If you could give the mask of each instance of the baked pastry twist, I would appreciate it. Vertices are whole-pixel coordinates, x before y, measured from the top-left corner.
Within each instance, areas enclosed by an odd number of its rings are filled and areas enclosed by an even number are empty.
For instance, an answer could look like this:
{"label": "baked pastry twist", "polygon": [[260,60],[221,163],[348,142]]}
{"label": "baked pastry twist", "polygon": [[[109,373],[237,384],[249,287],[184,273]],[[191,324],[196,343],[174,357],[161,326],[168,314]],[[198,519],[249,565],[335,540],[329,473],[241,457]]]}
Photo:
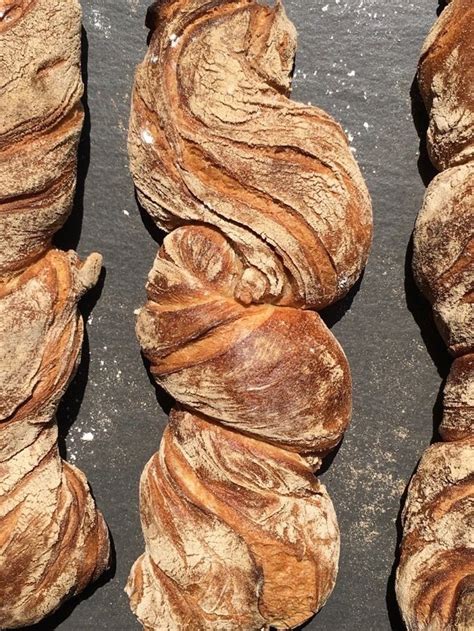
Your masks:
{"label": "baked pastry twist", "polygon": [[371,241],[372,221],[369,195],[340,126],[322,110],[288,100],[296,40],[295,31],[279,2],[270,7],[251,0],[166,0],[154,4],[147,17],[151,35],[148,51],[136,74],[129,138],[131,167],[139,199],[157,225],[169,232],[156,258],[147,287],[148,301],[138,316],[137,334],[156,381],[177,400],[158,453],[148,463],[141,479],[141,510],[146,550],[133,567],[127,588],[134,611],[146,629],[241,630],[297,627],[322,607],[334,587],[339,556],[339,532],[333,507],[325,488],[312,475],[322,456],[340,441],[351,415],[351,381],[348,363],[341,348],[316,311],[343,297],[357,280],[366,262]]}
{"label": "baked pastry twist", "polygon": [[77,0],[0,0],[0,181],[0,613],[0,629],[20,627],[39,621],[101,574],[108,565],[109,549],[108,531],[102,516],[97,510],[83,473],[60,459],[57,444],[56,408],[78,364],[84,327],[76,306],[81,296],[98,281],[102,258],[94,253],[83,264],[73,252],[61,252],[51,247],[51,239],[69,215],[75,191],[77,148],[84,115],[80,101],[83,89],[80,71],[81,13]]}
{"label": "baked pastry twist", "polygon": [[455,359],[444,390],[444,412],[439,434],[447,442],[434,444],[425,453],[410,485],[403,515],[403,536],[396,588],[399,605],[409,630],[458,631],[474,628],[474,290],[474,8],[471,0],[452,0],[437,21],[423,48],[418,75],[420,90],[429,114],[428,149],[433,164],[443,171],[430,183],[415,227],[413,269],[419,287],[432,303],[438,328]]}

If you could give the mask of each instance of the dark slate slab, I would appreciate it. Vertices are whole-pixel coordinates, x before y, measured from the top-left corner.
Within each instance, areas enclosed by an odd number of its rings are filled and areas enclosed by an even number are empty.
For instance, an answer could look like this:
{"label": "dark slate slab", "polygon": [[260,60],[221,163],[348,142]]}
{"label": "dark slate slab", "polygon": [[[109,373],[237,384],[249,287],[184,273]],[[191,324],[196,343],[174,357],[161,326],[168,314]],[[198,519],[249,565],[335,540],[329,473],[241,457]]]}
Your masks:
{"label": "dark slate slab", "polygon": [[[354,385],[354,419],[342,445],[323,478],[333,498],[339,518],[342,537],[342,551],[338,584],[325,609],[305,628],[338,631],[383,631],[400,628],[393,595],[392,570],[397,540],[397,519],[402,494],[418,459],[433,435],[433,409],[447,364],[445,352],[429,318],[429,311],[413,286],[406,262],[413,222],[420,207],[425,186],[419,171],[419,141],[412,114],[411,87],[421,44],[436,16],[437,0],[285,0],[286,9],[299,30],[299,45],[294,82],[294,98],[321,106],[337,118],[348,133],[372,195],[375,218],[375,241],[371,257],[358,294],[325,314],[351,361]],[[70,233],[80,234],[79,253],[98,250],[105,256],[105,282],[83,307],[88,317],[88,340],[79,374],[61,407],[59,416],[68,458],[86,473],[114,536],[117,564],[106,583],[66,607],[38,628],[66,631],[130,631],[141,628],[130,612],[124,586],[131,565],[143,549],[138,506],[138,483],[141,470],[157,447],[166,421],[142,362],[134,333],[134,310],[144,301],[144,284],[157,248],[138,211],[127,166],[126,139],[133,71],[146,48],[145,12],[149,0],[83,0],[90,131],[83,142],[81,161],[83,217],[79,200],[75,217],[61,238],[62,245],[77,245]],[[425,181],[430,172],[422,158],[421,171]]]}

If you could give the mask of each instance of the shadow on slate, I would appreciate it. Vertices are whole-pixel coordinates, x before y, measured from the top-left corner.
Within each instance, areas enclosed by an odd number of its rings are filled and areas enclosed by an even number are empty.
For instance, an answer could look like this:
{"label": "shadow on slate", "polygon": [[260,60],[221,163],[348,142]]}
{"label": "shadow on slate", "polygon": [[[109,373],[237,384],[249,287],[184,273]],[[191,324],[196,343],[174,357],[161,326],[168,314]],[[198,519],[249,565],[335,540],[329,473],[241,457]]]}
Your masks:
{"label": "shadow on slate", "polygon": [[[162,388],[157,384],[151,372],[150,363],[142,352],[141,354],[142,360],[149,380],[154,389],[157,403],[164,413],[169,416],[171,410],[176,404],[175,400]],[[143,224],[150,236],[160,248],[167,233],[158,227],[150,216],[140,203],[135,188],[135,201],[141,217]]]}
{"label": "shadow on slate", "polygon": [[[433,430],[434,434],[433,441],[437,438],[438,427],[442,416],[442,395],[446,378],[449,372],[452,360],[445,344],[436,326],[431,305],[418,288],[415,281],[412,268],[413,252],[413,235],[408,244],[405,261],[405,293],[407,306],[420,330],[421,335],[427,350],[443,381],[433,408]],[[429,185],[438,172],[431,162],[427,147],[427,134],[429,122],[428,115],[421,96],[416,75],[410,89],[412,115],[415,127],[420,140],[419,147],[418,170],[425,186]],[[446,2],[440,2],[437,14],[439,15],[445,6]]]}
{"label": "shadow on slate", "polygon": [[156,400],[159,406],[167,417],[168,417],[173,407],[176,407],[177,403],[176,400],[163,389],[157,383],[151,372],[150,363],[143,353],[141,353],[142,360],[149,380],[153,387],[155,391]]}
{"label": "shadow on slate", "polygon": [[[345,314],[349,311],[354,299],[361,287],[365,272],[365,267],[357,281],[348,293],[342,299],[318,312],[325,324],[330,329],[343,318]],[[322,457],[322,466],[313,473],[318,477],[326,473],[331,466],[344,442],[345,435],[343,435],[339,443],[326,455]]]}
{"label": "shadow on slate", "polygon": [[450,1],[451,0],[439,0],[439,5],[437,9],[436,15],[439,17],[439,16],[446,7]]}
{"label": "shadow on slate", "polygon": [[[85,184],[90,162],[90,132],[91,128],[87,89],[88,83],[88,42],[86,30],[82,26],[81,37],[81,64],[84,93],[82,100],[84,111],[84,123],[78,149],[77,182],[72,211],[64,226],[55,236],[54,245],[63,250],[76,249],[79,242],[82,229]],[[59,404],[56,416],[58,423],[58,441],[60,454],[64,458],[68,457],[65,440],[70,428],[76,419],[79,413],[87,384],[90,360],[90,355],[87,331],[85,328],[80,362],[76,372]],[[78,306],[85,323],[102,293],[106,274],[105,268],[102,268],[97,284],[83,297]]]}
{"label": "shadow on slate", "polygon": [[[396,523],[397,537],[397,541],[394,553],[395,558],[387,584],[386,597],[386,603],[389,620],[392,631],[404,631],[405,627],[398,605],[396,597],[395,588],[396,573],[400,557],[400,544],[403,532],[402,525],[402,514],[407,495],[408,484],[400,499],[399,511],[397,515]],[[414,473],[418,465],[417,464],[412,474]]]}
{"label": "shadow on slate", "polygon": [[341,320],[350,308],[355,297],[360,290],[365,272],[364,268],[359,278],[352,288],[342,299],[318,312],[328,328],[331,329],[335,324]]}
{"label": "shadow on slate", "polygon": [[136,190],[134,194],[136,204],[138,209],[144,226],[153,240],[161,247],[163,241],[167,234],[164,230],[160,229],[154,222],[152,218],[143,207],[140,203]]}
{"label": "shadow on slate", "polygon": [[[86,30],[82,27],[81,40],[82,49],[81,53],[82,75],[84,86],[83,104],[85,117],[78,150],[77,183],[72,211],[66,223],[54,237],[54,246],[64,250],[75,249],[79,243],[83,220],[85,183],[90,161],[90,116],[87,98],[87,83],[88,43]],[[58,427],[58,450],[63,459],[67,459],[66,437],[80,410],[88,380],[90,355],[87,332],[85,329],[80,363],[74,376],[59,404],[56,416]],[[116,555],[114,542],[109,529],[109,537],[111,549],[110,558],[110,568],[78,595],[67,601],[48,617],[35,625],[24,627],[25,631],[53,631],[66,619],[80,602],[88,600],[96,591],[114,577],[116,569]],[[85,295],[78,307],[85,323],[101,295],[106,274],[103,268],[96,286]]]}
{"label": "shadow on slate", "polygon": [[[58,446],[61,457],[67,459],[67,448],[65,440],[71,427],[77,419],[82,403],[88,380],[90,357],[89,343],[88,338],[87,329],[85,326],[80,362],[76,372],[59,404],[56,416],[58,427]],[[91,312],[99,299],[103,289],[106,275],[104,267],[101,271],[97,284],[83,297],[78,306],[79,310],[84,321],[86,323]]]}
{"label": "shadow on slate", "polygon": [[419,138],[419,148],[418,171],[423,182],[427,187],[438,172],[431,162],[428,152],[426,139],[429,123],[428,115],[418,85],[417,76],[416,74],[410,87],[411,107],[411,112],[415,128]]}
{"label": "shadow on slate", "polygon": [[314,472],[314,475],[318,478],[328,471],[343,444],[345,436],[343,435],[339,443],[326,455],[322,457],[322,463],[321,467]]}
{"label": "shadow on slate", "polygon": [[436,400],[433,407],[433,443],[439,439],[438,428],[442,418],[442,405],[444,386],[451,367],[452,359],[442,338],[436,326],[431,305],[422,295],[415,282],[412,269],[413,247],[413,236],[408,246],[405,264],[405,289],[407,306],[419,328],[423,340],[427,350],[442,380]]}
{"label": "shadow on slate", "polygon": [[[76,190],[72,210],[66,223],[54,237],[54,245],[63,250],[76,249],[79,242],[82,229],[85,184],[90,162],[90,133],[91,127],[87,93],[88,77],[88,42],[86,30],[82,26],[81,37],[81,64],[84,93],[82,100],[84,111],[84,123],[78,149],[77,178]],[[80,410],[88,380],[90,357],[87,329],[85,328],[80,362],[76,372],[59,404],[56,416],[58,424],[58,446],[62,458],[67,458],[67,451],[65,439]],[[89,316],[101,295],[106,275],[105,268],[102,268],[97,284],[82,298],[78,307],[85,323]]]}
{"label": "shadow on slate", "polygon": [[[426,348],[442,379],[445,380],[449,372],[452,360],[448,350],[436,326],[431,305],[418,288],[415,281],[412,268],[413,252],[413,235],[407,247],[405,262],[405,293],[407,306],[420,330]],[[419,149],[418,170],[425,186],[429,185],[438,172],[433,165],[429,157],[426,140],[429,122],[428,115],[420,93],[416,75],[411,86],[410,95],[412,104],[411,108],[414,124],[420,140]],[[441,397],[438,395],[433,411],[433,419],[435,433],[441,419]],[[445,5],[441,2],[439,13]],[[444,382],[440,392],[442,393]]]}
{"label": "shadow on slate", "polygon": [[76,249],[80,239],[82,228],[84,205],[83,201],[85,188],[85,184],[90,162],[90,133],[91,127],[90,112],[88,104],[88,94],[87,90],[88,80],[88,51],[89,47],[88,42],[87,33],[84,27],[82,27],[81,36],[81,68],[84,91],[82,102],[84,110],[84,121],[78,148],[77,181],[75,194],[72,211],[64,225],[55,236],[53,240],[54,245],[63,250]]}

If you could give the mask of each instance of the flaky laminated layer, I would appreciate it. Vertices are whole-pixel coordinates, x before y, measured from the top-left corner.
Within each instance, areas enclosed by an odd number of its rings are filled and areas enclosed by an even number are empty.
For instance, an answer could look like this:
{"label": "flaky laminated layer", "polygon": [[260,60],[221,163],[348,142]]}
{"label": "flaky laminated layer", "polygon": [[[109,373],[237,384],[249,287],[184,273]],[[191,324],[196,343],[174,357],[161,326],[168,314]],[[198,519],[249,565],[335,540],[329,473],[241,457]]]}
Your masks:
{"label": "flaky laminated layer", "polygon": [[451,0],[438,19],[424,44],[419,65],[418,80],[421,92],[429,114],[429,127],[427,137],[428,150],[433,164],[440,170],[469,161],[474,160],[474,3],[470,0]]}
{"label": "flaky laminated layer", "polygon": [[150,45],[136,73],[129,138],[131,168],[140,201],[158,225],[170,232],[157,256],[147,284],[148,301],[138,315],[137,334],[155,380],[179,402],[158,452],[147,465],[141,480],[141,514],[147,549],[133,567],[127,588],[133,610],[147,631],[186,629],[228,631],[295,628],[310,618],[326,601],[333,588],[338,566],[339,534],[334,510],[324,487],[311,475],[323,456],[340,441],[351,416],[351,377],[345,354],[318,314],[307,308],[321,308],[344,296],[358,279],[367,258],[373,232],[369,195],[340,126],[323,111],[289,100],[296,36],[280,2],[271,5],[253,0],[165,0],[154,4],[149,13]]}
{"label": "flaky laminated layer", "polygon": [[81,13],[77,0],[0,0],[0,244],[0,276],[25,267],[47,249],[53,236],[69,215],[74,194],[76,177],[77,145],[82,127],[83,115],[80,99],[83,91],[80,67]]}
{"label": "flaky laminated layer", "polygon": [[77,367],[84,326],[76,308],[80,297],[97,282],[102,260],[96,253],[82,263],[75,254],[51,249],[51,239],[69,215],[75,191],[77,147],[84,117],[80,100],[83,90],[80,65],[81,13],[78,0],[0,0],[0,629],[15,628],[36,623],[58,608],[65,600],[81,591],[109,566],[109,539],[104,519],[96,507],[83,473],[61,460],[57,445],[56,408]]}
{"label": "flaky laminated layer", "polygon": [[472,628],[474,620],[474,438],[452,443],[440,443],[432,446],[426,451],[410,484],[403,517],[404,534],[399,567],[397,573],[397,597],[408,629],[416,631],[467,631]]}
{"label": "flaky laminated layer", "polygon": [[233,244],[246,268],[259,279],[248,295],[249,301],[297,305],[320,308],[344,296],[358,278],[367,259],[372,234],[371,207],[367,189],[340,126],[322,110],[289,100],[290,78],[297,36],[280,3],[272,7],[249,0],[230,1],[180,0],[157,3],[149,15],[154,34],[144,61],[138,68],[135,80],[129,140],[131,167],[140,200],[159,226],[169,230],[188,222],[203,222],[219,229]]}
{"label": "flaky laminated layer", "polygon": [[418,284],[432,303],[439,328],[450,350],[456,355],[472,352],[474,348],[474,160],[464,165],[448,169],[437,176],[430,184],[427,190],[422,208],[417,219],[414,234],[414,247],[413,268]]}
{"label": "flaky laminated layer", "polygon": [[135,563],[128,585],[132,606],[146,628],[169,630],[192,628],[201,631],[225,631],[269,628],[290,629],[313,615],[324,603],[335,582],[339,552],[339,534],[334,509],[325,489],[314,477],[310,468],[300,456],[220,427],[187,412],[173,412],[158,454],[154,456],[143,473],[141,485],[142,521],[147,545],[145,554]]}
{"label": "flaky laminated layer", "polygon": [[474,436],[474,354],[470,354],[455,358],[445,385],[443,401],[443,419],[439,430],[442,437],[445,441],[458,440]]}
{"label": "flaky laminated layer", "polygon": [[61,460],[57,446],[57,430],[54,418],[55,411],[76,367],[82,343],[83,325],[76,306],[81,295],[96,282],[101,264],[100,257],[93,255],[82,264],[74,253],[64,253],[53,250],[14,279],[0,286],[0,466],[2,473],[0,487],[0,629],[13,628],[37,622],[60,605],[63,600],[80,591],[107,568],[109,552],[107,529],[101,514],[97,510],[84,476],[79,470]]}
{"label": "flaky laminated layer", "polygon": [[137,331],[142,349],[151,363],[152,372],[159,383],[177,400],[191,409],[218,420],[229,427],[301,453],[322,452],[336,445],[347,427],[351,412],[351,381],[348,363],[339,344],[317,313],[293,308],[262,305],[247,307],[236,300],[235,293],[240,281],[241,266],[229,242],[218,231],[203,227],[182,227],[167,236],[151,271],[147,288],[149,300],[138,318]]}

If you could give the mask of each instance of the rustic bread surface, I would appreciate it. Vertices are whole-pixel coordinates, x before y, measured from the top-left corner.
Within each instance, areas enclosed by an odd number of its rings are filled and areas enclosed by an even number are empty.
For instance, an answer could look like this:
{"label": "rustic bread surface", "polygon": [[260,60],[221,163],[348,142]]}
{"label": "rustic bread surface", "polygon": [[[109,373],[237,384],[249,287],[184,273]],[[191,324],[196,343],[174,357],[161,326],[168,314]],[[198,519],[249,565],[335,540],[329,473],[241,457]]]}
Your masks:
{"label": "rustic bread surface", "polygon": [[325,488],[312,476],[322,457],[340,441],[351,416],[351,381],[348,363],[339,344],[314,309],[321,309],[345,295],[358,279],[367,260],[372,234],[371,205],[367,189],[340,126],[323,110],[289,100],[296,35],[280,1],[271,6],[251,0],[167,0],[153,4],[147,19],[151,32],[148,51],[135,76],[129,137],[130,164],[140,201],[158,226],[169,232],[156,258],[147,287],[148,301],[138,315],[137,335],[154,377],[177,401],[158,452],[149,462],[141,479],[141,510],[146,549],[132,570],[127,588],[133,610],[146,629],[249,630],[294,628],[306,621],[325,603],[335,584],[339,552],[339,533],[333,506]]}
{"label": "rustic bread surface", "polygon": [[84,117],[80,100],[83,90],[80,67],[81,13],[77,0],[0,0],[0,261],[0,629],[21,627],[38,622],[98,577],[109,565],[109,538],[104,519],[96,507],[85,477],[78,469],[60,459],[57,443],[56,409],[78,365],[83,337],[83,322],[76,306],[82,295],[98,282],[102,258],[96,253],[81,262],[75,253],[55,250],[50,241],[70,213],[76,185],[77,147]]}

